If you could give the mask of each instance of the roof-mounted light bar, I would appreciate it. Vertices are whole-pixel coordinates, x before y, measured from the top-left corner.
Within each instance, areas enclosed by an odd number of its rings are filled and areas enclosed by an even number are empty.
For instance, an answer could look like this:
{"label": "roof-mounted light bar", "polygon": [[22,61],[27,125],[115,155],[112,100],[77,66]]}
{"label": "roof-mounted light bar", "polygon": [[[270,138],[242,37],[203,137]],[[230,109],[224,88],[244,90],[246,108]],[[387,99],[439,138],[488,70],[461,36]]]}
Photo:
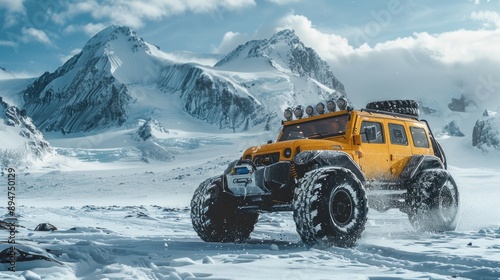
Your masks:
{"label": "roof-mounted light bar", "polygon": [[309,105],[305,109],[300,105],[299,105],[292,109],[291,107],[286,108],[284,112],[284,116],[286,121],[290,121],[294,118],[296,119],[300,119],[304,117],[304,113],[309,117],[316,115],[321,115],[327,112],[334,112],[338,109],[339,110],[349,110],[349,105],[348,101],[345,97],[341,97],[336,100],[331,99],[327,101],[325,107],[325,103],[321,102],[317,103],[316,106]]}

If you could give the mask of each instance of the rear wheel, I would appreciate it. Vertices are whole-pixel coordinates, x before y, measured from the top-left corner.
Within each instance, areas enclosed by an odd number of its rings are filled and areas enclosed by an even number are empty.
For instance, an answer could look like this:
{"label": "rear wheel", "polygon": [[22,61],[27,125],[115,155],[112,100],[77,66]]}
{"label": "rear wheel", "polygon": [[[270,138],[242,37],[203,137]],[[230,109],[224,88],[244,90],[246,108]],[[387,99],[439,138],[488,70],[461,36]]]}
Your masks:
{"label": "rear wheel", "polygon": [[437,232],[455,230],[458,224],[459,218],[459,192],[456,184],[449,172],[443,169],[436,169],[434,170],[425,170],[420,173],[410,185],[408,192],[407,202],[409,206],[408,216],[410,222],[415,229],[425,231]]}
{"label": "rear wheel", "polygon": [[362,184],[351,171],[341,168],[321,168],[307,173],[301,181],[294,194],[294,218],[296,225],[297,231],[305,243],[311,245],[317,245],[325,247],[337,246],[342,247],[349,247],[354,245],[356,241],[360,238],[365,226],[368,211],[366,194]]}
{"label": "rear wheel", "polygon": [[259,213],[242,213],[238,212],[237,206],[233,197],[222,191],[222,177],[218,176],[207,180],[200,184],[193,196],[191,203],[191,216],[193,228],[201,239],[208,242],[242,242],[248,239],[258,219]]}

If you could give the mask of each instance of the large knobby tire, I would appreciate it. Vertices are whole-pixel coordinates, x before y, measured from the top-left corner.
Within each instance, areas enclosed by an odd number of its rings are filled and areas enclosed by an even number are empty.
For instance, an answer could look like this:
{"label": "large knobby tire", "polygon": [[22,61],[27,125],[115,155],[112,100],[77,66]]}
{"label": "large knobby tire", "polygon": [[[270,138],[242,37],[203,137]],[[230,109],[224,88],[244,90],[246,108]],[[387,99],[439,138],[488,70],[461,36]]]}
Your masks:
{"label": "large knobby tire", "polygon": [[304,243],[312,246],[317,245],[321,247],[329,247],[333,246],[344,247],[352,247],[360,237],[365,227],[368,211],[366,194],[362,184],[350,170],[342,168],[332,168],[326,167],[307,172],[295,190],[293,206],[294,208],[294,218],[296,225],[296,229]]}
{"label": "large knobby tire", "polygon": [[368,103],[366,106],[367,109],[377,110],[395,113],[408,115],[416,117],[420,116],[419,115],[419,106],[417,101],[413,100],[390,100],[386,101],[377,101]]}
{"label": "large knobby tire", "polygon": [[409,187],[407,201],[409,208],[408,214],[409,220],[415,229],[423,231],[438,232],[455,230],[458,224],[459,218],[459,192],[456,184],[449,172],[443,169],[435,169],[431,170],[425,170],[418,174]]}
{"label": "large knobby tire", "polygon": [[238,212],[237,206],[233,197],[222,191],[222,177],[218,176],[202,182],[194,194],[191,203],[191,216],[193,228],[201,239],[207,242],[242,242],[248,239],[257,222],[259,213],[244,213]]}

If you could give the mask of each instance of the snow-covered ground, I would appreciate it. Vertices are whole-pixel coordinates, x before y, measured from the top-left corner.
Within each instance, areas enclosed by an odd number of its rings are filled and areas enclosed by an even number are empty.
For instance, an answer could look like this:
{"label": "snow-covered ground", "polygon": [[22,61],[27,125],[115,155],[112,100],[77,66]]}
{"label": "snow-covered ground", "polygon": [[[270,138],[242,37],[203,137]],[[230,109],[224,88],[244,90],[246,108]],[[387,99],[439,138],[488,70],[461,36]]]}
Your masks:
{"label": "snow-covered ground", "polygon": [[[251,145],[263,143],[273,134],[195,133],[183,132],[178,139],[189,142],[173,161],[143,163],[133,149],[107,148],[107,139],[126,139],[111,133],[101,136],[85,136],[63,139],[49,134],[47,138],[58,152],[67,156],[55,156],[25,172],[16,173],[16,212],[19,218],[18,231],[15,235],[17,249],[33,254],[25,261],[16,261],[16,272],[9,272],[9,263],[0,263],[0,279],[315,279],[500,279],[500,210],[498,206],[500,173],[498,157],[465,147],[466,138],[441,138],[449,159],[449,169],[460,187],[462,212],[461,221],[457,231],[441,233],[421,233],[414,230],[403,213],[396,210],[380,213],[371,209],[366,229],[355,247],[322,249],[305,246],[296,232],[291,213],[285,212],[261,215],[250,240],[239,244],[204,243],[192,229],[189,205],[194,190],[204,179],[220,174],[226,167],[227,163],[240,156],[243,149]],[[2,219],[7,218],[7,175],[0,177],[2,182]],[[57,227],[57,231],[33,231],[40,223],[49,223]],[[7,240],[9,231],[0,229],[0,240]],[[72,147],[83,141],[99,145]],[[0,244],[0,252],[11,246],[5,242]]]}

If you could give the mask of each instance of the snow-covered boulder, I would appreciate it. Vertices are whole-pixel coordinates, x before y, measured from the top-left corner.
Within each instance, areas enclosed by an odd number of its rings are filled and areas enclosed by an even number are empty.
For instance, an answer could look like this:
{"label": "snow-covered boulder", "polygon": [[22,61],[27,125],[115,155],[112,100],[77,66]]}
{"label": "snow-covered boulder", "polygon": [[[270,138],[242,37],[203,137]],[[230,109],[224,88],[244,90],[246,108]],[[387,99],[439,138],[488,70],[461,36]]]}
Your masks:
{"label": "snow-covered boulder", "polygon": [[465,136],[461,131],[459,127],[456,123],[455,121],[451,121],[451,122],[445,125],[442,129],[439,134],[441,136],[464,137]]}
{"label": "snow-covered boulder", "polygon": [[133,139],[138,142],[136,147],[141,150],[143,155],[143,160],[147,162],[151,159],[162,161],[169,161],[175,158],[173,149],[167,145],[165,139],[169,139],[169,134],[168,130],[165,130],[162,125],[158,121],[153,118],[151,118],[142,124],[132,136]]}
{"label": "snow-covered boulder", "polygon": [[140,140],[145,141],[152,137],[157,138],[158,135],[165,134],[169,134],[168,130],[164,129],[164,128],[156,119],[152,118],[145,122],[144,123],[137,131],[135,135],[137,140]]}
{"label": "snow-covered boulder", "polygon": [[473,130],[472,141],[472,146],[476,147],[484,151],[500,150],[500,125],[499,116],[498,112],[486,110],[481,117],[476,123]]}
{"label": "snow-covered boulder", "polygon": [[29,166],[36,161],[40,161],[56,152],[54,150],[44,138],[42,134],[32,122],[30,118],[26,116],[26,112],[8,104],[0,98],[0,137],[2,144],[0,147],[0,167],[24,168]]}

